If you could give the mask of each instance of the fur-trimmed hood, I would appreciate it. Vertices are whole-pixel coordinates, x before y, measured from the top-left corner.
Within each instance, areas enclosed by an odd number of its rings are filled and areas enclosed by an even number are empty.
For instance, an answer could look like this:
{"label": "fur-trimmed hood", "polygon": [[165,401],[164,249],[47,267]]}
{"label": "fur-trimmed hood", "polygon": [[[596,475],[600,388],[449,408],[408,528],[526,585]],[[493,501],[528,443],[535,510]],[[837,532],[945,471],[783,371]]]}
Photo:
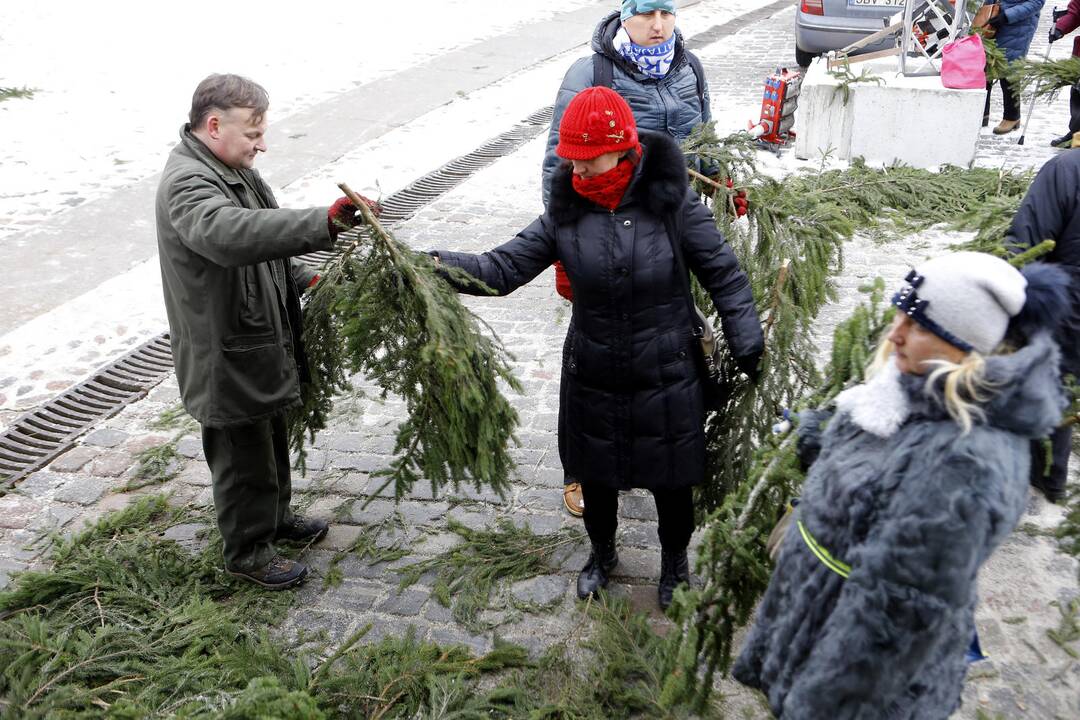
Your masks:
{"label": "fur-trimmed hood", "polygon": [[[638,133],[643,152],[630,184],[619,207],[633,203],[641,206],[658,217],[669,215],[679,209],[686,198],[688,185],[686,160],[677,143],[666,134],[639,129]],[[572,186],[572,167],[565,162],[555,171],[547,211],[556,223],[562,224],[574,222],[586,213],[600,207],[578,194]]]}
{"label": "fur-trimmed hood", "polygon": [[[1028,438],[1045,437],[1059,422],[1067,404],[1058,376],[1059,349],[1048,333],[1042,331],[1027,346],[1012,354],[991,356],[986,359],[986,400],[975,405],[983,412],[974,418],[976,423],[998,428]],[[929,386],[925,375],[901,375],[891,363],[867,382],[846,390],[836,398],[837,409],[848,414],[857,426],[879,437],[889,437],[910,418],[938,420],[947,417],[941,385]]]}

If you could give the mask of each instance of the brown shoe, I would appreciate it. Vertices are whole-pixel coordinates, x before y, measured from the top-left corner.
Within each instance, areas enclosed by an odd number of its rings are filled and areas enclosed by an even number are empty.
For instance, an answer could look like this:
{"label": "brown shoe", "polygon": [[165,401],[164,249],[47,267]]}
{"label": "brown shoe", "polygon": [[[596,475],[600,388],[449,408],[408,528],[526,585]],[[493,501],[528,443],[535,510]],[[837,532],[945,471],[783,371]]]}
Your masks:
{"label": "brown shoe", "polygon": [[308,570],[306,565],[283,557],[276,554],[265,566],[252,571],[234,570],[226,567],[226,571],[231,575],[244,579],[271,590],[280,590],[292,587],[302,582],[306,577]]}
{"label": "brown shoe", "polygon": [[1021,120],[1009,120],[1003,119],[993,130],[992,132],[997,135],[1003,135],[1018,129]]}
{"label": "brown shoe", "polygon": [[563,493],[564,506],[569,513],[575,517],[582,517],[584,510],[584,502],[580,483],[575,482],[564,485],[564,495]]}

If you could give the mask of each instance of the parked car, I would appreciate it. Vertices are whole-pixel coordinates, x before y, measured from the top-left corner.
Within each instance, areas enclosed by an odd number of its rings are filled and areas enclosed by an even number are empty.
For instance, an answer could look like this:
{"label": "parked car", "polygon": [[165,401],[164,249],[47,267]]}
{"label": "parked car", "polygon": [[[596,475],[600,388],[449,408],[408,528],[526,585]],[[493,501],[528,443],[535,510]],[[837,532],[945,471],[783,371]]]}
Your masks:
{"label": "parked car", "polygon": [[[842,48],[884,27],[883,19],[904,10],[904,0],[799,0],[796,16],[795,48],[796,62],[803,67],[808,66],[814,58],[821,53]],[[892,46],[895,40],[891,38],[886,38],[859,49],[860,53],[882,50]]]}

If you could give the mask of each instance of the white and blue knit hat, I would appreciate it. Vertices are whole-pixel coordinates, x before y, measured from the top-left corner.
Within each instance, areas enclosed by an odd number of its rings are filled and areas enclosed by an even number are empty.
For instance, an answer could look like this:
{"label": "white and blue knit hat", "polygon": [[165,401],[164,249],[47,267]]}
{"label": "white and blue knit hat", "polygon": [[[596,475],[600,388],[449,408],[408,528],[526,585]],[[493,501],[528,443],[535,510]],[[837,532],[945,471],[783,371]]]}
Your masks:
{"label": "white and blue knit hat", "polygon": [[675,4],[674,0],[622,0],[621,12],[620,17],[621,21],[625,21],[634,15],[651,12],[658,10],[675,14]]}
{"label": "white and blue knit hat", "polygon": [[894,295],[893,304],[922,326],[961,350],[989,354],[1003,341],[1012,319],[1021,313],[1027,300],[1028,278],[1007,262],[989,254],[974,252],[958,252],[928,260],[910,272],[906,278],[908,284]]}

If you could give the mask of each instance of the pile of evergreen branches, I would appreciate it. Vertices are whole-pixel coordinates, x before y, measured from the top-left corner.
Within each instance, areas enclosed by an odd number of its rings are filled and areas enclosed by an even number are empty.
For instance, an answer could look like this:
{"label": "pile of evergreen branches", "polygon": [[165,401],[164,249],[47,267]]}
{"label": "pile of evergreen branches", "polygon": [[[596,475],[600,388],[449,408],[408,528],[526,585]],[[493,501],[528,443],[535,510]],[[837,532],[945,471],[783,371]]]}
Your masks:
{"label": "pile of evergreen branches", "polygon": [[[271,633],[298,597],[295,593],[268,593],[230,578],[220,567],[220,546],[214,543],[194,556],[161,534],[171,525],[204,519],[168,505],[163,496],[143,497],[124,510],[108,515],[93,526],[53,546],[50,569],[17,575],[10,590],[0,593],[0,717],[62,718],[285,720],[454,718],[461,720],[572,718],[603,720],[639,717],[690,717],[689,707],[663,697],[662,688],[671,665],[666,643],[651,631],[648,620],[623,602],[590,602],[585,612],[595,625],[585,646],[589,656],[585,663],[569,659],[564,643],[532,661],[522,648],[497,641],[492,651],[476,657],[463,647],[446,647],[419,640],[411,629],[376,643],[364,644],[370,626],[362,628],[329,654],[325,644],[290,643]],[[577,632],[569,632],[567,642],[576,642]]]}
{"label": "pile of evergreen branches", "polygon": [[[394,459],[389,468],[376,472],[401,498],[420,477],[431,480],[433,491],[471,481],[476,487],[487,486],[502,495],[507,489],[514,464],[508,452],[519,417],[500,390],[521,391],[509,365],[511,358],[493,333],[484,333],[481,321],[461,303],[455,291],[436,271],[433,259],[398,242],[380,225],[365,203],[357,202],[366,222],[345,252],[325,267],[305,306],[304,340],[312,377],[301,389],[302,404],[290,417],[290,445],[303,456],[304,443],[325,426],[336,395],[350,388],[349,374],[359,372],[380,386],[384,398],[391,394],[404,400],[409,416],[397,430]],[[462,270],[442,268],[462,285],[479,285]]]}

